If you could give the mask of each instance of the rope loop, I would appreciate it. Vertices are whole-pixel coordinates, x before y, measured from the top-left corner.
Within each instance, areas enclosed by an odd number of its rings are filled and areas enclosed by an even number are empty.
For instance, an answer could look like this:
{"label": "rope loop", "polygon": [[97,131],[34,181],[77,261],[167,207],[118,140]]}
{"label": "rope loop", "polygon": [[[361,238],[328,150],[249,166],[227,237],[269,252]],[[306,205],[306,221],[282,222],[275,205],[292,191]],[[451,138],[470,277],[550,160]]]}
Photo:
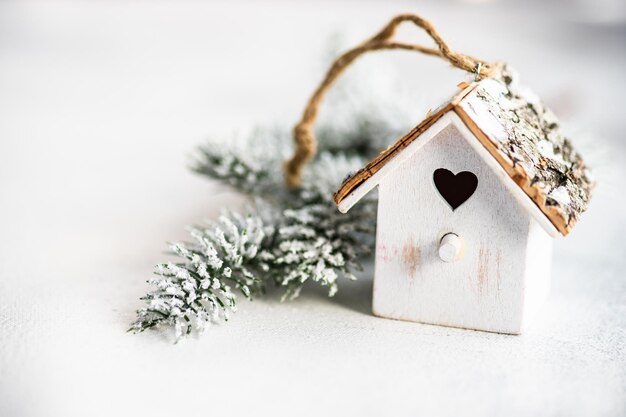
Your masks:
{"label": "rope loop", "polygon": [[[293,132],[296,148],[293,157],[285,163],[285,179],[289,187],[300,187],[302,172],[306,164],[315,156],[317,149],[317,142],[313,130],[314,125],[322,100],[330,88],[342,73],[359,57],[367,52],[385,50],[406,50],[439,57],[446,60],[454,66],[476,75],[476,79],[493,76],[497,65],[470,56],[452,51],[449,46],[430,22],[414,14],[403,14],[395,17],[377,34],[360,45],[347,51],[335,60],[327,72],[323,80],[309,100],[304,111],[301,119],[295,127]],[[392,41],[398,26],[405,22],[410,22],[423,29],[436,44],[436,48],[425,47],[417,44],[400,43]]]}

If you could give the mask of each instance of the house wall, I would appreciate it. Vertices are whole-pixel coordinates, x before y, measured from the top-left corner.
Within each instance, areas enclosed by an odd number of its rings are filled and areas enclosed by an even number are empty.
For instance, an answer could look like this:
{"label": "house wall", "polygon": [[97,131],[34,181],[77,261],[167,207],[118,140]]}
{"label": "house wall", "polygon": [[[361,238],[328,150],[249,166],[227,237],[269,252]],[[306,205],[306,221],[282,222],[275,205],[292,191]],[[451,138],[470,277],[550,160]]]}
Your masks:
{"label": "house wall", "polygon": [[[535,281],[526,280],[530,253],[542,257],[541,263],[533,272],[540,273],[546,257],[538,246],[551,243],[549,237],[526,212],[503,183],[502,175],[486,163],[455,125],[450,124],[416,152],[380,180],[373,310],[376,315],[404,320],[507,333],[520,333],[527,306],[540,304],[538,295],[547,274],[540,274]],[[439,168],[445,168],[453,172],[470,171],[478,177],[478,188],[465,203],[453,211],[448,204],[439,194],[433,182],[433,172]],[[438,244],[443,235],[450,232],[458,234],[463,239],[463,253],[460,259],[451,263],[445,263],[438,257]],[[531,227],[535,241],[529,241]]]}
{"label": "house wall", "polygon": [[553,240],[536,221],[531,221],[528,237],[526,256],[526,261],[524,299],[524,312],[523,316],[522,329],[527,328],[531,322],[539,313],[549,293],[551,280],[552,252]]}

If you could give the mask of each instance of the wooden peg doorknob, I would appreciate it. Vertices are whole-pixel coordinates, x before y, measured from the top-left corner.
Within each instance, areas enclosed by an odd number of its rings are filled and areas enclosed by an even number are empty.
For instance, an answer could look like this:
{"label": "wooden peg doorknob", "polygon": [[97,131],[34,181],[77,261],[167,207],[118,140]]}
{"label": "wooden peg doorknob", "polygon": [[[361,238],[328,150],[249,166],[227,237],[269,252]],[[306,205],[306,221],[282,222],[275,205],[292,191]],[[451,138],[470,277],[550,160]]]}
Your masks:
{"label": "wooden peg doorknob", "polygon": [[461,252],[462,246],[462,242],[461,238],[457,235],[453,233],[449,233],[443,236],[439,244],[438,252],[440,259],[446,262],[452,262],[458,259]]}

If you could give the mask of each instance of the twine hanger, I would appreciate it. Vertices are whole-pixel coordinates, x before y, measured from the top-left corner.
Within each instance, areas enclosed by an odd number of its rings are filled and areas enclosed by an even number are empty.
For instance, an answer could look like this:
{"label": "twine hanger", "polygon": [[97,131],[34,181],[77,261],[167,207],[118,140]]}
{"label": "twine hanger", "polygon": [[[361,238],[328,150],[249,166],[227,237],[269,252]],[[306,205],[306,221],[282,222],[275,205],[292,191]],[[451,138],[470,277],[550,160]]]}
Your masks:
{"label": "twine hanger", "polygon": [[[453,52],[430,22],[416,15],[410,14],[403,14],[395,17],[376,35],[358,46],[346,52],[334,61],[323,80],[309,100],[300,121],[294,128],[294,140],[296,147],[294,155],[285,165],[285,177],[287,185],[291,187],[299,187],[301,183],[301,177],[304,166],[315,156],[317,149],[317,142],[313,130],[314,125],[322,100],[329,89],[350,64],[366,52],[384,50],[405,50],[419,52],[427,55],[436,56],[446,60],[456,67],[475,74],[477,79],[492,76],[495,71],[496,65],[465,54]],[[411,22],[425,31],[436,44],[437,48],[430,48],[415,44],[409,44],[391,41],[397,28],[402,22]]]}

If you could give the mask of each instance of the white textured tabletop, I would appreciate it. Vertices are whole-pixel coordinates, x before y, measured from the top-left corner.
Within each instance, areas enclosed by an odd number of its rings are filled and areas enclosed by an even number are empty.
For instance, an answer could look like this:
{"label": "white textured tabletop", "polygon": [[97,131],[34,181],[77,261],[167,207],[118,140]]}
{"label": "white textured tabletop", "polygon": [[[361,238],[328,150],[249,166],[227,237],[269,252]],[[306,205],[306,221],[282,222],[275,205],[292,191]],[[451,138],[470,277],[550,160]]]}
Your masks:
{"label": "white textured tabletop", "polygon": [[[273,2],[269,3],[135,2],[4,2],[0,3],[0,416],[278,415],[509,416],[614,416],[626,414],[626,224],[624,114],[626,30],[619,2],[604,1],[598,10],[552,2],[547,10],[538,2],[402,2]],[[361,41],[397,12],[414,11],[432,20],[456,49],[482,57],[507,59],[563,119],[600,182],[589,211],[569,237],[555,241],[552,294],[540,320],[523,336],[507,336],[380,319],[371,316],[371,272],[355,282],[343,282],[333,300],[312,286],[296,302],[279,303],[277,293],[251,303],[243,302],[231,321],[176,345],[158,331],[134,335],[125,332],[146,290],[153,265],[164,259],[165,241],[186,238],[184,227],[241,202],[240,198],[187,171],[188,153],[209,136],[228,138],[257,124],[293,124],[327,63],[330,40],[344,48]],[[394,90],[415,108],[417,123],[442,84],[451,85],[460,74],[431,59],[394,53],[359,64],[354,72],[363,74],[371,91],[388,91],[380,100],[395,100]],[[409,30],[402,36],[426,38]]]}

